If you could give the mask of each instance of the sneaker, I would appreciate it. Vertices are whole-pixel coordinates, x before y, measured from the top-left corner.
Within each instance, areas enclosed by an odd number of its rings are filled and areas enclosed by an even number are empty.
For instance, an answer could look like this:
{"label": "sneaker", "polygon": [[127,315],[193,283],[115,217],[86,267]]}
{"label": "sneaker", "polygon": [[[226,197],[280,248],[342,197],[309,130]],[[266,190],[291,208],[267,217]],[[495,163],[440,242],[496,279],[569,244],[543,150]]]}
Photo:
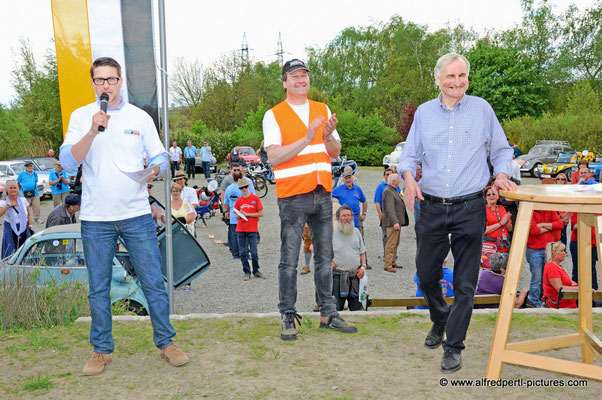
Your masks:
{"label": "sneaker", "polygon": [[290,312],[281,315],[281,333],[280,338],[287,341],[292,340],[297,340],[297,334],[295,326],[295,323],[300,326],[301,322],[302,316],[294,312]]}
{"label": "sneaker", "polygon": [[394,268],[401,269],[404,268],[400,265],[393,263],[392,266]]}
{"label": "sneaker", "polygon": [[315,304],[313,308],[313,312],[319,312],[320,310],[320,306],[317,304]]}
{"label": "sneaker", "polygon": [[107,354],[94,352],[93,356],[86,363],[83,369],[83,374],[87,376],[97,375],[103,372],[105,367],[112,362],[112,358],[111,354]]}
{"label": "sneaker", "polygon": [[365,268],[367,269],[365,270],[371,270],[372,268],[368,263]]}
{"label": "sneaker", "polygon": [[185,365],[189,363],[189,359],[187,355],[182,351],[172,344],[161,350],[161,357],[167,360],[172,366],[179,367]]}
{"label": "sneaker", "polygon": [[321,320],[319,327],[322,328],[333,329],[345,333],[353,333],[357,332],[357,327],[354,326],[348,323],[338,315],[331,315],[328,319],[326,323]]}
{"label": "sneaker", "polygon": [[243,278],[243,281],[249,281],[251,278],[251,274],[245,274]]}
{"label": "sneaker", "polygon": [[35,223],[40,224],[44,224],[44,221],[40,219],[38,219],[34,221]]}
{"label": "sneaker", "polygon": [[300,272],[301,275],[305,275],[310,273],[310,267],[306,266],[305,268],[304,266]]}
{"label": "sneaker", "polygon": [[253,274],[255,278],[266,279],[265,275],[258,271],[257,272]]}
{"label": "sneaker", "polygon": [[384,271],[389,272],[395,273],[396,271],[397,270],[393,267],[386,267],[385,266]]}

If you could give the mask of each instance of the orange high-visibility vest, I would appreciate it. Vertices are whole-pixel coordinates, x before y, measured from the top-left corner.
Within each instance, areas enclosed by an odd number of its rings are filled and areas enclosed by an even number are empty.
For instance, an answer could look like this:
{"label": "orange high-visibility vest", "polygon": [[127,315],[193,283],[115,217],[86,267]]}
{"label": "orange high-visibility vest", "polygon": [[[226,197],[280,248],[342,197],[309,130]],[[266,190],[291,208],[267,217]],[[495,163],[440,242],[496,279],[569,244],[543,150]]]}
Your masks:
{"label": "orange high-visibility vest", "polygon": [[[331,161],[322,138],[324,123],[316,131],[313,141],[294,157],[288,161],[273,167],[276,181],[276,194],[279,199],[310,192],[318,186],[318,175],[321,184],[328,192],[332,191]],[[271,108],[282,135],[282,146],[289,145],[305,136],[308,128],[285,100]],[[324,103],[309,100],[309,123],[321,115],[328,120],[328,110]]]}

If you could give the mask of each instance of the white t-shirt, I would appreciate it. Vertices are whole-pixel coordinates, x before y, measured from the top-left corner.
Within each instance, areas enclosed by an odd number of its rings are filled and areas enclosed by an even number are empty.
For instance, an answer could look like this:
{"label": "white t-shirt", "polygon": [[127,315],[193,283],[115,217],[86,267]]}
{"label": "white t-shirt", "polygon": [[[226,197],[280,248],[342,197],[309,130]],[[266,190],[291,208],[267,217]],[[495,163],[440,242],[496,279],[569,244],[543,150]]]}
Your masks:
{"label": "white t-shirt", "polygon": [[180,147],[176,147],[176,149],[173,148],[173,146],[169,148],[169,152],[171,160],[177,162],[181,160],[182,152],[181,148]]}
{"label": "white t-shirt", "polygon": [[[199,205],[199,200],[196,193],[196,190],[187,186],[184,186],[182,190],[181,195],[182,199],[186,202],[190,204],[194,207]],[[172,199],[173,201],[173,197],[172,195]]]}
{"label": "white t-shirt", "polygon": [[[151,213],[146,183],[138,183],[122,172],[131,172],[143,170],[145,158],[149,159],[165,152],[152,118],[144,111],[128,103],[118,110],[107,110],[111,117],[104,132],[100,132],[95,138],[83,162],[82,178],[83,183],[80,219],[91,221],[118,221]],[[78,109],[72,113],[63,145],[73,145],[79,142],[87,133],[91,127],[93,115],[99,110],[98,104],[95,102]]]}
{"label": "white t-shirt", "polygon": [[[272,110],[270,109],[265,114],[263,120],[264,148],[266,148],[271,145],[282,145],[282,136],[279,125],[277,123]],[[309,119],[309,101],[304,104],[302,105],[295,105],[287,103],[295,112],[307,128],[310,122]],[[332,134],[335,139],[341,141],[338,133],[335,129]],[[327,105],[328,117],[329,119],[331,116],[331,112]]]}

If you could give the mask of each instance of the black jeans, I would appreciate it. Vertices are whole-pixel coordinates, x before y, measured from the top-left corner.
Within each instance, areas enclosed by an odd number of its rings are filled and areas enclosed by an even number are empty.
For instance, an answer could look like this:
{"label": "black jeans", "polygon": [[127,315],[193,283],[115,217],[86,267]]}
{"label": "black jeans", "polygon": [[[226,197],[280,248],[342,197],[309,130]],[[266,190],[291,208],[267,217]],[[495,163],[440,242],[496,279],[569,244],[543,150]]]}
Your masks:
{"label": "black jeans", "polygon": [[[485,199],[480,198],[464,202],[446,205],[426,200],[420,203],[420,218],[415,227],[417,242],[416,264],[420,288],[429,307],[430,316],[433,323],[446,326],[446,340],[442,342],[444,349],[460,351],[466,348],[463,344],[472,314],[476,286],[478,278],[483,236],[486,224]],[[444,302],[440,281],[443,277],[442,265],[451,247],[454,260],[454,271],[453,280],[455,301],[452,309]]]}
{"label": "black jeans", "polygon": [[363,310],[362,304],[359,300],[359,297],[353,296],[350,292],[346,298],[340,296],[340,275],[333,275],[333,295],[335,298],[337,305],[337,311],[343,311],[345,303],[347,300],[349,311],[359,311]]}
{"label": "black jeans", "polygon": [[194,179],[195,177],[195,158],[186,158],[186,171],[188,179]]}

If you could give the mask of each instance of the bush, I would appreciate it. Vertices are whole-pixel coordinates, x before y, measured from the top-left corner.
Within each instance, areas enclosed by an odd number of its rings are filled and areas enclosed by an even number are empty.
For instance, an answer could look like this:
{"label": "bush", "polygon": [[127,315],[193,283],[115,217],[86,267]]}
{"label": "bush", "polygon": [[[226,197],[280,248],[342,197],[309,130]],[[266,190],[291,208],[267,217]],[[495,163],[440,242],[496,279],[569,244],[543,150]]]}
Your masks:
{"label": "bush", "polygon": [[388,154],[394,150],[394,146],[386,145],[382,145],[362,146],[355,146],[346,148],[340,153],[346,155],[348,159],[352,159],[358,163],[358,165],[369,166],[381,166],[384,155]]}
{"label": "bush", "polygon": [[569,115],[563,114],[555,116],[545,114],[540,118],[536,119],[532,117],[528,116],[519,117],[508,120],[503,123],[504,130],[511,141],[517,144],[526,153],[530,148],[534,146],[537,140],[564,140],[569,141],[574,150],[590,150],[600,153],[602,150],[602,116],[598,113],[585,112],[578,115]]}
{"label": "bush", "polygon": [[8,330],[47,327],[70,324],[81,316],[89,315],[89,309],[87,297],[88,293],[86,285],[79,282],[67,283],[59,283],[52,281],[47,281],[43,286],[36,282],[41,271],[37,270],[32,273],[20,271],[6,272],[0,277],[0,331]]}

